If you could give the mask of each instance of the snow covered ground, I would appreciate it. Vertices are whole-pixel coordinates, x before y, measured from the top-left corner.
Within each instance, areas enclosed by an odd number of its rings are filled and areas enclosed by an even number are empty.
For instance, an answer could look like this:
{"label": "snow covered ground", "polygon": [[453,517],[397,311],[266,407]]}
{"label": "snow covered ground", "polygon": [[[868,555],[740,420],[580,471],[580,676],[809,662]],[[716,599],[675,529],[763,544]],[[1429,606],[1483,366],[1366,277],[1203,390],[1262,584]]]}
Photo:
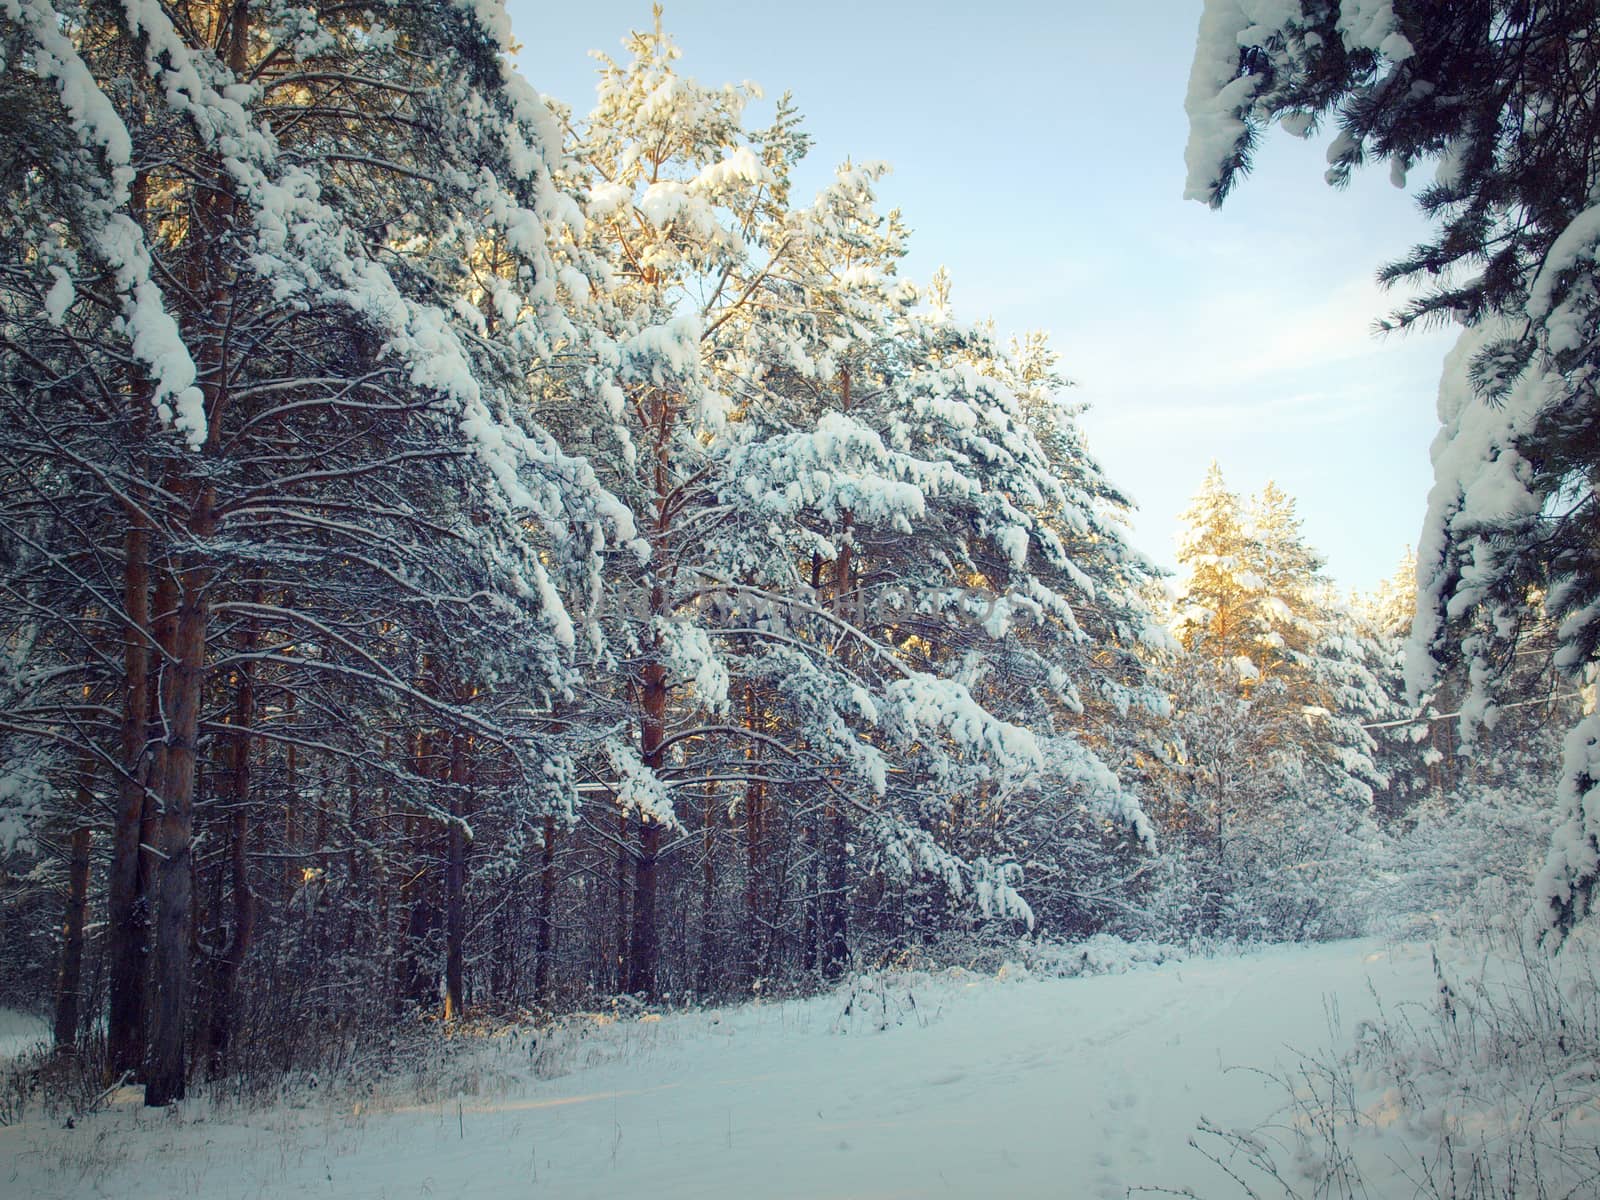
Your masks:
{"label": "snow covered ground", "polygon": [[50,1039],[50,1027],[42,1017],[0,1007],[0,1063],[48,1043]]}
{"label": "snow covered ground", "polygon": [[0,1193],[20,1197],[144,1196],[401,1198],[674,1197],[1123,1197],[1130,1188],[1193,1188],[1204,1195],[1233,1195],[1226,1178],[1185,1143],[1202,1115],[1225,1127],[1252,1126],[1272,1116],[1283,1096],[1256,1068],[1272,1069],[1328,1044],[1330,1011],[1349,1029],[1377,1005],[1428,999],[1435,989],[1428,948],[1365,940],[1153,965],[1100,977],[1054,978],[1012,970],[997,978],[960,973],[879,976],[815,999],[652,1018],[578,1021],[530,1046],[525,1034],[488,1039],[456,1061],[452,1077],[467,1092],[420,1104],[393,1095],[356,1098],[325,1085],[271,1109],[249,1111],[194,1101],[167,1112],[144,1110],[132,1098],[67,1130],[38,1118],[0,1131]]}

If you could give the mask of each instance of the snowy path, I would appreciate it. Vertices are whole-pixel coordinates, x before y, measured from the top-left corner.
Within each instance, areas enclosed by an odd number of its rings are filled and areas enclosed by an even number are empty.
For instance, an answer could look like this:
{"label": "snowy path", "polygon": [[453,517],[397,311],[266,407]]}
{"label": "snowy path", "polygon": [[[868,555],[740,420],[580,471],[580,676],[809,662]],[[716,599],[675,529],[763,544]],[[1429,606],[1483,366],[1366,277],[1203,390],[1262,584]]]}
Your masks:
{"label": "snowy path", "polygon": [[[1347,1028],[1373,1008],[1368,979],[1389,1003],[1426,997],[1433,989],[1427,950],[1357,942],[1190,962],[1089,979],[931,982],[914,985],[916,1008],[905,1002],[906,985],[859,999],[847,1015],[842,995],[598,1030],[593,1044],[614,1060],[546,1081],[528,1074],[482,1098],[359,1115],[316,1107],[276,1110],[241,1126],[236,1116],[150,1113],[129,1107],[60,1133],[34,1125],[0,1130],[0,1193],[37,1198],[98,1195],[389,1198],[769,1197],[1121,1197],[1131,1185],[1182,1187],[1227,1196],[1224,1180],[1185,1143],[1202,1112],[1222,1125],[1252,1124],[1272,1112],[1278,1097],[1251,1068],[1292,1062],[1290,1047],[1318,1048],[1329,1040],[1324,995],[1334,997]],[[43,1160],[64,1150],[72,1172],[46,1171]],[[904,1020],[880,1032],[883,1011]]]}

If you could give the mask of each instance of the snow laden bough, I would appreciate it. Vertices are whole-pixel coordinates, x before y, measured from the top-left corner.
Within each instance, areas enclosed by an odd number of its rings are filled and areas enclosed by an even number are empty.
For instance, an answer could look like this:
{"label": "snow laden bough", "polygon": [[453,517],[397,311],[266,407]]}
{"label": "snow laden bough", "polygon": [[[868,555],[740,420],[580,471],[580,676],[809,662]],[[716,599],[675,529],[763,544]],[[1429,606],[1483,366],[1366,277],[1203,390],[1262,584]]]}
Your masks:
{"label": "snow laden bough", "polygon": [[[340,307],[381,334],[385,350],[405,362],[412,384],[435,397],[510,509],[558,522],[564,517],[543,486],[529,483],[529,472],[590,491],[592,504],[625,540],[633,535],[630,515],[603,492],[583,463],[562,455],[551,439],[519,425],[509,412],[510,398],[490,389],[451,312],[410,296],[325,195],[323,181],[296,156],[283,155],[268,119],[255,113],[262,86],[239,79],[214,55],[191,45],[154,0],[126,0],[122,13],[150,79],[170,109],[185,118],[204,150],[215,156],[227,187],[242,202],[248,263],[281,303]],[[460,76],[445,104],[463,115],[455,132],[479,154],[508,166],[503,172],[446,166],[439,177],[467,204],[494,219],[523,263],[524,295],[495,297],[497,305],[515,320],[513,340],[544,353],[571,327],[557,304],[546,231],[557,224],[582,220],[573,201],[551,183],[560,144],[547,108],[515,72],[492,58],[505,52],[510,29],[502,5],[467,1],[439,7],[438,19],[448,24],[471,20],[491,42],[488,65]],[[142,228],[125,213],[134,181],[130,137],[115,105],[63,30],[73,23],[41,0],[6,0],[6,15],[26,28],[35,43],[29,66],[54,80],[82,147],[103,162],[101,186],[81,212],[84,241],[116,279],[132,351],[153,373],[157,413],[197,449],[207,440],[207,418],[192,356],[154,278]],[[378,4],[365,14],[370,24],[336,28],[305,24],[305,12],[265,6],[264,21],[300,22],[298,33],[275,30],[303,61],[312,62],[322,45],[354,34],[377,46],[393,42]],[[571,624],[540,566],[523,564],[562,641],[571,640]],[[70,281],[59,276],[51,309],[64,310]]]}

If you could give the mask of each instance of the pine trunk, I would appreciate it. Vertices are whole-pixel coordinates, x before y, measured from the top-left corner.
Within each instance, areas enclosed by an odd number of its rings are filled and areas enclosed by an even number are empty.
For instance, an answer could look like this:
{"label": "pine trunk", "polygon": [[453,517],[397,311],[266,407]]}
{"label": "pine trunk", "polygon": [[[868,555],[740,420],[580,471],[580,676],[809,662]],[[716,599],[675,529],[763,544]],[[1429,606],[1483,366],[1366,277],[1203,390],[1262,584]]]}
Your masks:
{"label": "pine trunk", "polygon": [[466,789],[468,779],[467,736],[457,732],[451,739],[450,780],[450,820],[447,833],[446,896],[446,954],[444,1019],[449,1022],[459,1019],[463,1012],[465,920],[464,896],[466,839],[464,830]]}
{"label": "pine trunk", "polygon": [[[63,942],[53,1034],[56,1051],[70,1054],[76,1047],[82,1004],[82,968],[90,870],[91,827],[84,823],[72,835],[68,895],[63,926]],[[89,813],[92,798],[86,786],[80,786],[78,797],[80,815],[86,819]]]}
{"label": "pine trunk", "polygon": [[695,992],[703,997],[710,993],[716,947],[715,912],[715,828],[716,810],[715,787],[708,782],[707,791],[702,813],[701,920],[698,957],[695,978]]}
{"label": "pine trunk", "polygon": [[[231,754],[230,880],[232,897],[231,936],[223,952],[213,965],[213,986],[206,1035],[207,1069],[214,1077],[226,1069],[235,1020],[237,979],[254,933],[255,898],[250,887],[248,869],[251,792],[251,740],[255,709],[254,682],[249,663],[240,669],[233,718],[234,733]],[[255,636],[251,630],[245,637],[244,647],[247,652],[254,647]]]}
{"label": "pine trunk", "polygon": [[123,709],[120,736],[120,774],[107,885],[108,982],[107,1069],[113,1078],[142,1069],[144,1052],[145,993],[148,958],[148,905],[141,883],[141,845],[146,799],[146,748],[150,705],[149,666],[150,613],[148,532],[139,513],[131,511],[125,537],[123,667]]}
{"label": "pine trunk", "polygon": [[535,996],[538,1005],[547,1011],[551,1008],[554,946],[555,859],[556,819],[552,814],[544,818],[541,860],[539,904],[536,937]]}
{"label": "pine trunk", "polygon": [[[192,560],[183,572],[170,675],[172,680],[162,703],[167,730],[165,771],[162,783],[158,849],[155,960],[156,1001],[145,1103],[156,1108],[183,1099],[186,1091],[186,1044],[191,988],[190,933],[192,886],[191,850],[200,704],[203,690],[211,570],[203,563]],[[213,532],[214,493],[203,485],[196,500],[190,527],[202,539]]]}
{"label": "pine trunk", "polygon": [[[629,964],[627,991],[653,999],[656,995],[659,952],[656,906],[658,887],[658,863],[664,826],[651,815],[643,816],[639,851],[634,862],[633,914],[628,958]],[[657,658],[646,665],[643,672],[642,733],[643,762],[653,773],[661,768],[668,692],[666,667]],[[663,608],[661,590],[658,584],[652,593],[652,610]]]}
{"label": "pine trunk", "polygon": [[805,876],[808,884],[804,904],[801,950],[801,971],[809,975],[816,970],[819,962],[820,921],[820,900],[824,881],[818,839],[810,826],[802,831],[802,843],[805,856]]}
{"label": "pine trunk", "polygon": [[849,964],[847,900],[848,896],[848,824],[837,804],[830,801],[824,813],[825,841],[824,886],[820,904],[821,971],[826,979],[835,980],[843,976]]}
{"label": "pine trunk", "polygon": [[[627,991],[653,999],[656,995],[659,952],[656,905],[658,886],[658,862],[663,832],[660,822],[651,814],[641,814],[640,848],[634,859],[632,926],[627,955]],[[672,556],[669,550],[673,520],[671,502],[672,484],[669,464],[671,436],[678,413],[669,395],[655,393],[653,482],[655,504],[653,545],[655,553],[649,595],[649,611],[654,621],[670,618],[669,590]],[[640,745],[643,764],[653,773],[660,772],[670,689],[663,655],[664,649],[659,628],[651,629],[649,657],[640,673]]]}
{"label": "pine trunk", "polygon": [[627,991],[651,1000],[656,996],[659,949],[656,909],[658,889],[658,864],[663,827],[658,821],[647,819],[642,824],[639,852],[635,861],[632,934],[629,949],[630,970]]}
{"label": "pine trunk", "polygon": [[761,891],[765,868],[762,849],[762,812],[764,788],[759,782],[751,781],[746,785],[745,800],[745,825],[747,858],[746,871],[744,968],[746,980],[753,985],[759,975],[763,938],[761,919]]}
{"label": "pine trunk", "polygon": [[[437,822],[424,818],[407,818],[407,841],[422,865],[408,874],[400,889],[400,901],[406,912],[406,923],[402,940],[404,948],[400,963],[400,988],[402,1005],[429,1006],[438,1000],[437,977],[425,954],[437,918],[430,891],[437,876],[431,867],[434,851],[432,836]],[[419,780],[433,779],[433,739],[428,733],[422,732],[415,735],[414,772]]]}
{"label": "pine trunk", "polygon": [[630,833],[630,823],[627,811],[619,806],[617,817],[617,851],[614,895],[615,902],[613,942],[614,958],[614,991],[619,994],[627,991],[629,952],[629,891],[632,880],[633,857],[628,848]]}
{"label": "pine trunk", "polygon": [[[848,820],[836,797],[830,793],[823,816],[821,840],[824,848],[824,886],[820,906],[820,965],[823,976],[830,981],[842,977],[849,965],[848,924]],[[834,567],[834,604],[836,613],[848,621],[854,608],[854,547],[851,511],[845,510],[842,515],[842,542]],[[846,370],[841,372],[843,409],[849,411],[851,375]],[[849,646],[842,651],[848,657]]]}

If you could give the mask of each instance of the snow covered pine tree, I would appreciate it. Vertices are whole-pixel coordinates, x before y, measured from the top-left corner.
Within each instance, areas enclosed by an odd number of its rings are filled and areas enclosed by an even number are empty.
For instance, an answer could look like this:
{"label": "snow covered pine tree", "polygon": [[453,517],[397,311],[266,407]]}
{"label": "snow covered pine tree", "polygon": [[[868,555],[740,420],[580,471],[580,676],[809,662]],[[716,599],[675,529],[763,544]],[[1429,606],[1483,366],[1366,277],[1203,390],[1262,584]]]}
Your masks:
{"label": "snow covered pine tree", "polygon": [[[546,109],[503,63],[508,27],[499,6],[441,3],[307,10],[237,3],[193,6],[180,24],[158,3],[56,8],[39,0],[4,5],[5,109],[21,158],[6,155],[4,314],[0,346],[5,462],[31,503],[8,506],[8,544],[36,546],[34,576],[92,604],[106,635],[50,644],[72,667],[50,677],[97,697],[68,737],[119,782],[109,870],[112,1069],[141,1072],[150,1105],[184,1096],[192,999],[191,929],[197,926],[223,1015],[256,910],[246,840],[265,820],[250,761],[277,747],[291,834],[307,798],[323,814],[332,789],[296,790],[308,763],[349,767],[351,823],[364,778],[389,777],[410,822],[449,831],[448,892],[459,902],[465,773],[414,770],[409,744],[489,747],[520,786],[503,792],[555,805],[562,776],[529,727],[494,718],[496,681],[519,698],[566,687],[560,650],[575,634],[555,582],[597,572],[606,538],[631,535],[629,515],[528,419],[528,378],[564,328],[547,251],[547,226],[572,214],[550,181],[555,142]],[[227,860],[192,861],[197,823],[231,848],[233,909],[196,912],[192,880],[221,883]],[[38,513],[72,480],[95,508],[55,547],[39,545]],[[290,838],[288,888],[329,874],[331,858]],[[463,239],[501,244],[506,269],[485,277]],[[152,906],[154,1014],[139,1011]],[[57,729],[26,708],[12,723],[48,743]],[[452,910],[451,958],[460,959],[460,910]],[[122,641],[120,664],[101,647]]]}
{"label": "snow covered pine tree", "polygon": [[[1416,192],[1419,206],[1436,224],[1438,236],[1381,269],[1379,280],[1417,285],[1421,294],[1390,319],[1391,328],[1442,320],[1464,325],[1439,387],[1441,430],[1432,452],[1436,480],[1417,554],[1420,594],[1408,683],[1420,694],[1458,661],[1472,682],[1461,708],[1463,736],[1496,720],[1495,686],[1512,665],[1522,624],[1538,615],[1537,593],[1559,624],[1552,662],[1576,682],[1589,681],[1600,662],[1600,496],[1594,484],[1594,447],[1600,439],[1600,399],[1596,390],[1600,318],[1600,116],[1592,84],[1600,63],[1600,16],[1591,0],[1466,0],[1456,3],[1206,0],[1189,87],[1188,196],[1217,207],[1245,171],[1262,130],[1275,123],[1303,137],[1334,121],[1328,179],[1338,185],[1369,160],[1386,161],[1397,184],[1431,161],[1434,179]],[[1600,712],[1580,717],[1567,738],[1559,800],[1563,821],[1538,886],[1541,902],[1554,928],[1565,930],[1592,910],[1600,880]]]}

